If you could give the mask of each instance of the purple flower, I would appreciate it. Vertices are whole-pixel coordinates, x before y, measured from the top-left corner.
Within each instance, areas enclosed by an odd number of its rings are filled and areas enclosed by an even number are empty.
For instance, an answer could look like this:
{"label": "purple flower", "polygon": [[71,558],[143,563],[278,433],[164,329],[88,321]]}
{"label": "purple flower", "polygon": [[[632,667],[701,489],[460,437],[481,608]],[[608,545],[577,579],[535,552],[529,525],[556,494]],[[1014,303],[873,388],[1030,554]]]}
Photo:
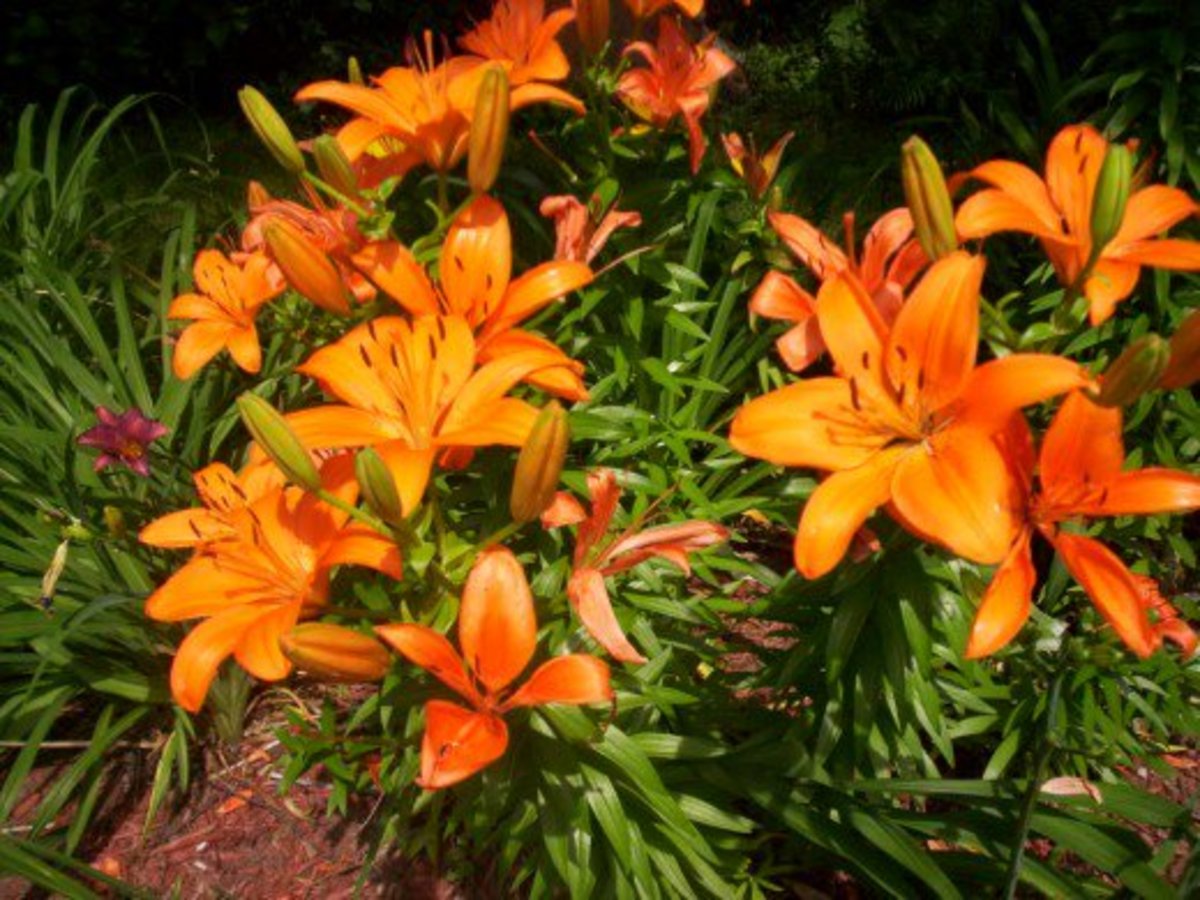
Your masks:
{"label": "purple flower", "polygon": [[99,471],[114,465],[122,465],[144,478],[149,476],[149,467],[147,453],[149,444],[168,433],[168,429],[160,423],[146,416],[136,408],[130,409],[118,415],[102,405],[95,410],[99,423],[78,437],[79,445],[101,448],[101,453],[94,463],[94,470]]}

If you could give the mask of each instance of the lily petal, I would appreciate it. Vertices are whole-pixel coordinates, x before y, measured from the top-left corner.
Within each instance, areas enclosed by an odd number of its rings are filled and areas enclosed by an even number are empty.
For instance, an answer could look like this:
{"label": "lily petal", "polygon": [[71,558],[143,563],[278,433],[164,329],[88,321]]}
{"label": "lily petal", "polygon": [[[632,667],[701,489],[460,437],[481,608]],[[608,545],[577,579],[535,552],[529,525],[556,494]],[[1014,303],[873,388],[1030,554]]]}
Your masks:
{"label": "lily petal", "polygon": [[578,568],[570,577],[567,589],[568,598],[587,631],[613,658],[620,661],[639,664],[646,662],[646,658],[629,642],[615,615],[602,573],[593,568]]}
{"label": "lily petal", "polygon": [[511,551],[498,545],[480,553],[464,585],[458,623],[459,640],[464,656],[477,678],[492,692],[497,692],[511,684],[527,666],[535,651],[537,627],[532,594],[523,569]]}
{"label": "lily petal", "polygon": [[996,571],[982,599],[975,616],[965,654],[967,659],[980,659],[997,652],[1013,639],[1027,620],[1032,607],[1032,593],[1036,583],[1036,575],[1031,556],[1031,533],[1027,528],[1022,533]]}
{"label": "lily petal", "polygon": [[1159,645],[1142,603],[1142,592],[1136,578],[1110,550],[1098,541],[1077,535],[1058,534],[1053,542],[1070,573],[1083,587],[1097,608],[1127,646],[1140,657],[1147,658]]}
{"label": "lily petal", "polygon": [[426,725],[422,743],[421,768],[417,783],[427,790],[440,789],[460,782],[470,777],[503,755],[508,744],[507,729],[502,719],[489,713],[475,712],[445,701],[431,700],[425,706]]}
{"label": "lily petal", "polygon": [[445,636],[425,626],[413,624],[389,624],[375,627],[375,632],[378,637],[412,663],[424,669],[465,698],[477,705],[480,701],[479,693],[474,686],[461,658]]}
{"label": "lily petal", "polygon": [[610,683],[609,667],[601,660],[587,654],[573,654],[555,658],[539,666],[525,683],[504,705],[505,709],[554,703],[578,705],[611,701],[613,695]]}

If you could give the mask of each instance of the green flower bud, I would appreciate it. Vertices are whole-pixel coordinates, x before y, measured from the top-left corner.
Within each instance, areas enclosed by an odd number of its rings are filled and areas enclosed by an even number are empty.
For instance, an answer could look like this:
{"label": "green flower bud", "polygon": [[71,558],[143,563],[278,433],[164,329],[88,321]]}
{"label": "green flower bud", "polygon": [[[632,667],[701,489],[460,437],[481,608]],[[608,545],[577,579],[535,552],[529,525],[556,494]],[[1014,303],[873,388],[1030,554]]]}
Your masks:
{"label": "green flower bud", "polygon": [[1093,398],[1098,405],[1108,407],[1118,407],[1127,406],[1157,386],[1170,360],[1170,344],[1154,333],[1146,335],[1129,345],[1114,362],[1109,365],[1101,378],[1100,388]]}
{"label": "green flower bud", "polygon": [[271,404],[261,397],[248,392],[238,397],[236,403],[243,422],[257,443],[279,468],[290,482],[310,492],[318,492],[321,488],[319,474],[310,454],[292,430],[286,420]]}
{"label": "green flower bud", "polygon": [[238,100],[243,112],[261,141],[284,169],[298,176],[306,170],[304,159],[288,126],[279,114],[263,94],[251,86],[245,86],[238,94]]}
{"label": "green flower bud", "polygon": [[381,642],[372,637],[342,626],[316,622],[297,625],[291,631],[280,636],[279,645],[285,656],[299,669],[322,680],[338,682],[368,682],[381,680],[387,673],[391,660],[389,652]]}
{"label": "green flower bud", "polygon": [[504,155],[508,132],[510,113],[510,96],[508,79],[503,69],[493,65],[484,76],[479,87],[470,129],[468,149],[468,183],[475,194],[486,193],[496,181]]}
{"label": "green flower bud", "polygon": [[552,401],[541,410],[519,454],[515,470],[510,501],[510,510],[514,521],[523,523],[535,520],[553,501],[564,464],[570,438],[566,412],[557,402]]}
{"label": "green flower bud", "polygon": [[901,175],[906,201],[912,217],[918,241],[930,260],[940,259],[957,249],[958,243],[952,203],[941,167],[928,145],[919,137],[913,136],[902,146]]}
{"label": "green flower bud", "polygon": [[1126,207],[1130,195],[1132,175],[1132,156],[1125,146],[1113,143],[1108,149],[1099,173],[1093,198],[1090,224],[1093,257],[1098,257],[1105,246],[1116,236],[1124,219]]}
{"label": "green flower bud", "polygon": [[350,163],[337,140],[332,135],[322,135],[312,142],[313,153],[321,179],[344,196],[353,198],[358,193],[358,182]]}
{"label": "green flower bud", "polygon": [[395,524],[403,520],[404,513],[393,475],[377,452],[370,448],[360,450],[355,459],[355,474],[364,500],[369,508],[385,522]]}

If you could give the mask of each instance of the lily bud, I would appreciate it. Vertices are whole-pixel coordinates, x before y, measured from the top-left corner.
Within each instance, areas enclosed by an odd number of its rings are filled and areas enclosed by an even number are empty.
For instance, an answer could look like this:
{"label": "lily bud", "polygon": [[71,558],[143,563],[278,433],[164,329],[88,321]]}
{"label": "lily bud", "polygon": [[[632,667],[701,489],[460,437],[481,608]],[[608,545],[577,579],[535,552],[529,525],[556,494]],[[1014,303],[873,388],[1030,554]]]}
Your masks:
{"label": "lily bud", "polygon": [[502,68],[492,67],[484,76],[480,84],[476,100],[469,138],[468,163],[468,183],[475,194],[486,193],[492,186],[498,176],[506,145],[510,114],[510,102],[508,78]]}
{"label": "lily bud", "polygon": [[366,82],[359,62],[356,57],[351,56],[348,61],[347,67],[348,77],[348,81],[352,84],[363,86]]}
{"label": "lily bud", "polygon": [[237,398],[236,404],[243,422],[255,441],[279,468],[290,482],[311,492],[317,492],[321,487],[319,473],[309,453],[287,423],[286,419],[266,400],[247,391]]}
{"label": "lily bud", "polygon": [[1170,360],[1159,385],[1165,389],[1176,389],[1188,387],[1200,380],[1200,311],[1193,311],[1185,320],[1170,340]]}
{"label": "lily bud", "polygon": [[238,94],[238,100],[242,110],[257,135],[279,164],[286,170],[295,175],[305,172],[305,163],[300,150],[287,124],[263,94],[251,86],[245,86]]}
{"label": "lily bud", "polygon": [[510,510],[514,521],[522,523],[536,519],[553,501],[564,464],[570,436],[566,413],[557,401],[551,401],[540,412],[519,455],[515,469],[510,502]]}
{"label": "lily bud", "polygon": [[102,514],[104,523],[109,535],[115,538],[124,538],[127,532],[126,522],[123,513],[120,508],[110,505],[105,505],[102,510]]}
{"label": "lily bud", "polygon": [[1168,365],[1170,357],[1170,347],[1167,341],[1152,333],[1144,336],[1128,346],[1103,374],[1100,387],[1093,399],[1098,405],[1108,407],[1121,407],[1131,404],[1144,394],[1156,387]]}
{"label": "lily bud", "polygon": [[274,218],[263,228],[263,235],[272,259],[279,267],[290,286],[317,305],[331,312],[342,315],[350,313],[346,289],[338,271],[326,254],[311,243],[302,232],[286,220]]}
{"label": "lily bud", "polygon": [[1130,195],[1132,175],[1132,157],[1127,147],[1114,143],[1108,149],[1099,173],[1093,197],[1090,225],[1091,231],[1092,253],[1097,256],[1102,250],[1117,234],[1124,218],[1127,203]]}
{"label": "lily bud", "polygon": [[384,645],[374,638],[348,628],[332,624],[311,622],[295,626],[291,631],[280,636],[279,645],[285,656],[299,669],[324,680],[342,682],[367,682],[381,680],[387,672],[391,661],[390,654]]}
{"label": "lily bud", "polygon": [[610,0],[574,0],[576,27],[581,44],[587,53],[594,56],[602,50],[608,40],[610,31]]}
{"label": "lily bud", "polygon": [[940,259],[957,249],[958,244],[954,221],[954,213],[949,193],[941,167],[928,145],[919,137],[913,136],[902,146],[902,181],[907,204],[911,213],[919,244],[931,260]]}
{"label": "lily bud", "polygon": [[323,135],[313,140],[312,147],[314,156],[320,176],[325,182],[344,196],[353,197],[358,193],[358,182],[350,163],[337,140],[329,135]]}
{"label": "lily bud", "polygon": [[384,521],[390,524],[399,523],[404,517],[404,513],[393,475],[377,452],[370,448],[360,450],[355,459],[355,474],[364,500],[369,508]]}

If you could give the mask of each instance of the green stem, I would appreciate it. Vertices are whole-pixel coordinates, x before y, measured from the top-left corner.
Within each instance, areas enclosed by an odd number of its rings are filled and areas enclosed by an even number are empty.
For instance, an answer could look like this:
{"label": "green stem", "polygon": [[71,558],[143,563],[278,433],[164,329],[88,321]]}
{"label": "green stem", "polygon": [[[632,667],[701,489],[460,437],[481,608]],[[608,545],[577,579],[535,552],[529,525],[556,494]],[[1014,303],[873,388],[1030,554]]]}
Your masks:
{"label": "green stem", "polygon": [[370,513],[345,501],[328,491],[322,488],[315,493],[322,501],[346,513],[351,517],[375,530],[384,536],[403,546],[411,540],[411,535],[398,531]]}
{"label": "green stem", "polygon": [[446,174],[440,170],[437,175],[437,203],[443,217],[447,216],[449,209],[448,188]]}
{"label": "green stem", "polygon": [[498,529],[485,537],[476,543],[476,551],[480,551],[503,541],[520,529],[523,523],[513,521]]}
{"label": "green stem", "polygon": [[1055,746],[1053,734],[1062,685],[1065,674],[1060,661],[1052,686],[1047,706],[1045,722],[1035,756],[1032,775],[1023,798],[1018,818],[1016,838],[1012,856],[1007,871],[1005,888],[1002,896],[1007,900],[1014,898],[1020,877],[1025,848],[1049,757]]}
{"label": "green stem", "polygon": [[1002,314],[992,303],[982,296],[980,296],[981,309],[987,317],[1002,333],[1006,346],[1010,349],[1015,350],[1019,347],[1020,338]]}
{"label": "green stem", "polygon": [[339,606],[323,606],[318,609],[323,614],[336,615],[344,617],[373,621],[390,622],[396,619],[398,614],[394,611],[378,610],[369,610]]}
{"label": "green stem", "polygon": [[305,171],[301,177],[310,182],[320,190],[350,209],[359,216],[365,218],[370,216],[371,212],[354,200],[345,195],[311,172]]}

